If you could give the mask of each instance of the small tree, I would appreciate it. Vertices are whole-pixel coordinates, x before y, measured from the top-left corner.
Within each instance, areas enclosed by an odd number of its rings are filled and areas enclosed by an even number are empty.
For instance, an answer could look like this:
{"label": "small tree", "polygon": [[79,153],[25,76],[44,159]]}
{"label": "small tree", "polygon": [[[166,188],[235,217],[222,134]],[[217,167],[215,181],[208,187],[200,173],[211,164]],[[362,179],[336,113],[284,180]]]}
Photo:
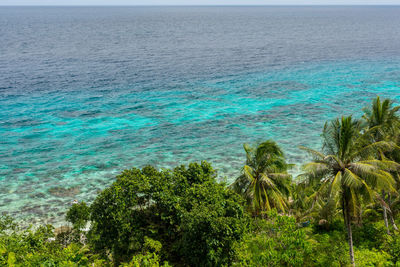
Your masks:
{"label": "small tree", "polygon": [[70,209],[67,211],[66,218],[67,221],[72,223],[74,228],[78,230],[79,230],[85,227],[90,217],[90,210],[86,203],[84,202],[80,202],[82,203],[77,203],[72,205]]}
{"label": "small tree", "polygon": [[232,257],[233,243],[241,238],[246,226],[247,221],[241,197],[216,181],[216,173],[206,161],[200,164],[194,163],[187,166],[179,166],[172,170],[165,170],[159,171],[149,166],[142,169],[132,169],[123,171],[112,185],[99,194],[91,207],[92,228],[90,234],[90,239],[95,248],[99,251],[111,251],[116,263],[130,261],[133,255],[146,253],[146,237],[161,243],[162,247],[160,254],[161,260],[166,260],[175,264],[211,266],[229,264]]}

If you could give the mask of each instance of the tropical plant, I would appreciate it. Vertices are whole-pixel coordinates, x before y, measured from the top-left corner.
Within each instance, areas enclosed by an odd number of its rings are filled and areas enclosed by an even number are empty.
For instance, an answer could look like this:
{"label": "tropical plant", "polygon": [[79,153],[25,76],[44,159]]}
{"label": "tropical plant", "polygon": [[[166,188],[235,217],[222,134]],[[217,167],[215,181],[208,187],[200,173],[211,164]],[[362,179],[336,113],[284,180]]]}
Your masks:
{"label": "tropical plant", "polygon": [[243,146],[246,153],[246,163],[242,169],[242,173],[231,186],[233,190],[244,196],[249,206],[255,215],[259,215],[274,208],[280,211],[287,211],[287,199],[290,189],[291,176],[287,171],[290,166],[286,161],[283,153],[279,146],[274,141],[268,140],[255,147],[245,144]]}
{"label": "tropical plant", "polygon": [[[371,105],[363,109],[364,113],[363,117],[362,117],[365,122],[367,135],[369,138],[370,142],[378,142],[386,140],[394,140],[398,135],[400,127],[400,119],[397,113],[400,109],[400,106],[394,106],[393,102],[389,99],[385,99],[381,101],[378,95],[377,98],[373,100]],[[381,194],[382,202],[381,207],[383,212],[383,216],[388,235],[390,232],[388,222],[388,210],[393,228],[398,231],[398,229],[394,221],[393,214],[391,210],[391,201],[392,197],[389,192],[382,190]],[[393,153],[385,153],[379,150],[377,157],[382,159],[389,158],[393,160],[395,158]],[[394,173],[395,178],[399,173]]]}
{"label": "tropical plant", "polygon": [[370,250],[363,248],[361,249],[357,249],[355,252],[355,257],[359,266],[372,267],[379,266],[377,267],[384,266],[392,266],[391,261],[391,256],[387,253],[384,251],[379,251],[375,249]]}
{"label": "tropical plant", "polygon": [[304,229],[297,226],[295,218],[285,215],[279,215],[273,210],[268,213],[268,219],[254,218],[250,232],[246,234],[241,242],[238,242],[235,248],[236,256],[233,266],[301,266],[305,263],[305,259],[311,251],[311,245],[308,241]]}
{"label": "tropical plant", "polygon": [[19,227],[10,217],[0,215],[0,266],[77,266],[107,266],[105,262],[101,260],[98,256],[91,253],[88,247],[78,243],[74,243],[64,246],[55,239],[54,229],[51,225],[41,226],[33,230],[31,226],[27,229]]}
{"label": "tropical plant", "polygon": [[140,170],[135,168],[123,171],[112,185],[100,193],[91,206],[91,222],[92,226],[89,240],[99,252],[111,252],[116,263],[129,262],[133,256],[149,252],[157,252],[154,248],[149,251],[149,244],[152,243],[151,247],[163,247],[159,255],[161,261],[168,260],[171,264],[193,266],[215,266],[228,265],[232,259],[234,242],[241,239],[248,223],[248,218],[244,211],[243,199],[237,194],[222,184],[216,181],[216,173],[207,161],[200,164],[192,163],[187,167],[182,165],[170,170],[159,171],[153,167],[147,166]]}
{"label": "tropical plant", "polygon": [[133,259],[128,263],[124,263],[119,266],[121,267],[168,267],[172,266],[167,263],[169,262],[160,263],[160,260],[158,255],[154,253],[148,253],[144,254],[140,254],[133,256]]}
{"label": "tropical plant", "polygon": [[385,170],[394,170],[397,166],[396,162],[382,159],[381,160],[373,159],[377,152],[388,150],[392,147],[388,142],[382,141],[365,144],[365,138],[360,132],[360,121],[355,120],[350,116],[336,119],[329,123],[326,123],[323,130],[323,147],[321,152],[306,148],[303,148],[314,156],[314,160],[304,166],[304,170],[310,182],[318,184],[318,190],[313,197],[331,198],[338,202],[342,210],[348,237],[350,259],[353,266],[355,265],[351,223],[353,218],[360,216],[360,206],[362,199],[371,202],[377,198],[376,192],[383,189],[389,191],[393,190],[394,180],[390,173]]}
{"label": "tropical plant", "polygon": [[392,257],[392,260],[395,265],[396,266],[400,266],[400,235],[394,235],[392,236],[387,236],[387,240],[385,244],[386,250]]}
{"label": "tropical plant", "polygon": [[332,231],[324,231],[321,233],[313,233],[309,241],[312,245],[312,252],[308,254],[308,258],[305,260],[305,264],[302,266],[311,266],[313,267],[318,266],[322,267],[329,266],[335,267],[344,266],[348,266],[350,261],[347,255],[348,247],[345,237],[343,235],[341,230],[336,230]]}
{"label": "tropical plant", "polygon": [[312,187],[303,181],[292,185],[291,192],[288,203],[289,205],[288,214],[295,217],[297,221],[305,220],[309,221],[311,217],[312,205],[311,201],[308,201],[308,196],[314,192]]}
{"label": "tropical plant", "polygon": [[381,101],[378,95],[372,102],[370,106],[363,109],[364,113],[362,117],[366,124],[368,130],[371,134],[371,136],[375,142],[384,140],[389,136],[393,136],[399,128],[400,124],[400,119],[397,113],[400,109],[400,106],[394,106],[393,101],[389,99],[385,99]]}
{"label": "tropical plant", "polygon": [[85,226],[89,219],[90,215],[90,210],[86,203],[85,202],[82,202],[78,203],[74,203],[71,207],[67,212],[66,216],[66,220],[72,223],[74,228],[78,230],[85,227]]}

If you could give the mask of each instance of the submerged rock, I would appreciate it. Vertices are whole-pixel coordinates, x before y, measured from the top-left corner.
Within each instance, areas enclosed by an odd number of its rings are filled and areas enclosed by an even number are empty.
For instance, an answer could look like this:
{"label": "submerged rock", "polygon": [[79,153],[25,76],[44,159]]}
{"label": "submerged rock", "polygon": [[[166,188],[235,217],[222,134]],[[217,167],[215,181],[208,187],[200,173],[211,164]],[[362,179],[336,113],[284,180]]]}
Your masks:
{"label": "submerged rock", "polygon": [[42,216],[46,214],[46,213],[41,205],[32,205],[30,206],[24,206],[20,211],[23,213],[29,214]]}
{"label": "submerged rock", "polygon": [[38,198],[42,199],[46,198],[46,195],[44,193],[40,192],[32,194],[29,195],[30,198],[40,199]]}
{"label": "submerged rock", "polygon": [[80,191],[79,187],[75,186],[75,187],[66,188],[62,187],[54,187],[49,189],[49,193],[54,196],[59,197],[72,197],[79,193]]}

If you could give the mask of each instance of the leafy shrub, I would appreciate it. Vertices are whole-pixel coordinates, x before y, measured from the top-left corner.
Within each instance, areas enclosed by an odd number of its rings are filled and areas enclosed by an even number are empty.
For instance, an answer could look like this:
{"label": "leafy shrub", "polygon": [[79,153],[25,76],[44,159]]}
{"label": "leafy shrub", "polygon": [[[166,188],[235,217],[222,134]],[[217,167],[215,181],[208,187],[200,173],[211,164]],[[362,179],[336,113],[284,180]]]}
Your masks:
{"label": "leafy shrub", "polygon": [[167,261],[162,264],[160,264],[160,260],[158,255],[154,253],[147,253],[145,254],[140,254],[133,256],[133,259],[128,263],[124,263],[119,266],[124,267],[160,267],[160,266],[164,267],[168,267],[170,266]]}
{"label": "leafy shrub", "polygon": [[71,244],[65,248],[54,240],[53,227],[49,225],[45,226],[41,226],[34,230],[30,228],[24,229],[19,227],[8,217],[0,217],[0,266],[88,266],[90,262],[96,266],[96,262],[95,258],[90,259],[91,255],[86,247],[76,244]]}
{"label": "leafy shrub", "polygon": [[312,252],[309,254],[305,265],[308,266],[347,266],[350,262],[348,251],[348,244],[343,231],[336,231],[336,230],[321,234],[315,233],[311,235],[313,239],[309,239],[312,245]]}
{"label": "leafy shrub", "polygon": [[380,248],[384,242],[387,236],[386,230],[383,220],[378,222],[366,222],[361,226],[357,227],[353,227],[353,237],[354,245],[360,247],[371,249],[375,248],[376,249]]}
{"label": "leafy shrub", "polygon": [[399,234],[395,234],[397,235],[388,236],[385,245],[385,251],[390,255],[391,255],[393,263],[397,265],[395,266],[400,266],[400,236]]}
{"label": "leafy shrub", "polygon": [[241,266],[303,266],[306,255],[311,252],[311,245],[306,239],[306,235],[303,229],[297,227],[295,219],[291,217],[277,215],[276,212],[268,213],[268,220],[256,220],[253,225],[254,230],[246,235],[242,241],[236,245],[237,260],[234,265]]}
{"label": "leafy shrub", "polygon": [[370,250],[366,249],[356,249],[355,252],[355,259],[357,266],[364,266],[366,267],[371,266],[371,267],[375,266],[379,267],[388,266],[392,266],[392,262],[389,260],[391,259],[390,255],[383,251],[378,251],[375,249]]}
{"label": "leafy shrub", "polygon": [[159,171],[149,166],[139,169],[125,170],[110,187],[102,191],[91,206],[91,217],[92,227],[89,238],[97,251],[111,251],[116,262],[128,262],[133,255],[137,255],[146,251],[146,238],[160,242],[162,246],[161,259],[175,263],[191,265],[215,265],[228,264],[233,254],[232,247],[235,241],[240,239],[245,229],[247,221],[241,197],[227,189],[225,185],[218,183],[215,178],[217,174],[206,161],[200,164],[194,163],[187,167],[179,166],[172,170],[165,170]]}
{"label": "leafy shrub", "polygon": [[90,210],[86,203],[84,202],[80,202],[82,203],[73,204],[71,208],[67,211],[66,218],[66,220],[72,223],[75,229],[79,229],[84,228],[88,221],[90,217]]}
{"label": "leafy shrub", "polygon": [[65,247],[55,240],[54,229],[51,225],[41,226],[36,229],[23,229],[19,227],[8,217],[0,216],[0,266],[33,266],[31,267],[41,266],[105,266],[106,262],[102,260],[96,255],[91,254],[87,246],[83,246],[79,243],[72,243]]}
{"label": "leafy shrub", "polygon": [[185,196],[180,203],[186,209],[182,211],[181,230],[182,237],[177,243],[179,246],[176,252],[183,256],[186,260],[186,263],[192,266],[198,265],[207,266],[215,266],[223,264],[229,264],[234,254],[232,248],[235,242],[241,238],[245,230],[245,224],[243,208],[240,204],[241,198],[235,193],[225,188],[224,185],[215,184],[212,182],[207,182],[203,184],[197,184],[188,189]]}

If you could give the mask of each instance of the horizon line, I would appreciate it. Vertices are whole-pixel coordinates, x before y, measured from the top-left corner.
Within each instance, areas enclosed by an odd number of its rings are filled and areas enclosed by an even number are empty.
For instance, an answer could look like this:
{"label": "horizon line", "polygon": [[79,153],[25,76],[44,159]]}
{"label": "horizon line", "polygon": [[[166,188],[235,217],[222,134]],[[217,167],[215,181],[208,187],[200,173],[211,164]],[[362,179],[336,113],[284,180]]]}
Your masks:
{"label": "horizon line", "polygon": [[34,5],[27,5],[23,4],[19,5],[6,5],[0,4],[0,7],[291,7],[313,7],[311,6],[319,7],[332,6],[330,7],[356,6],[354,7],[360,6],[358,7],[375,6],[377,7],[382,6],[400,6],[400,4],[389,4],[382,3],[378,4],[270,4],[266,5],[252,4],[233,4],[225,5],[209,4],[205,5],[197,4],[190,5],[170,4],[161,5],[157,4],[152,5],[152,4],[148,5],[122,4],[98,4],[94,5],[88,4],[76,4],[72,5],[64,4],[40,5],[42,4]]}

